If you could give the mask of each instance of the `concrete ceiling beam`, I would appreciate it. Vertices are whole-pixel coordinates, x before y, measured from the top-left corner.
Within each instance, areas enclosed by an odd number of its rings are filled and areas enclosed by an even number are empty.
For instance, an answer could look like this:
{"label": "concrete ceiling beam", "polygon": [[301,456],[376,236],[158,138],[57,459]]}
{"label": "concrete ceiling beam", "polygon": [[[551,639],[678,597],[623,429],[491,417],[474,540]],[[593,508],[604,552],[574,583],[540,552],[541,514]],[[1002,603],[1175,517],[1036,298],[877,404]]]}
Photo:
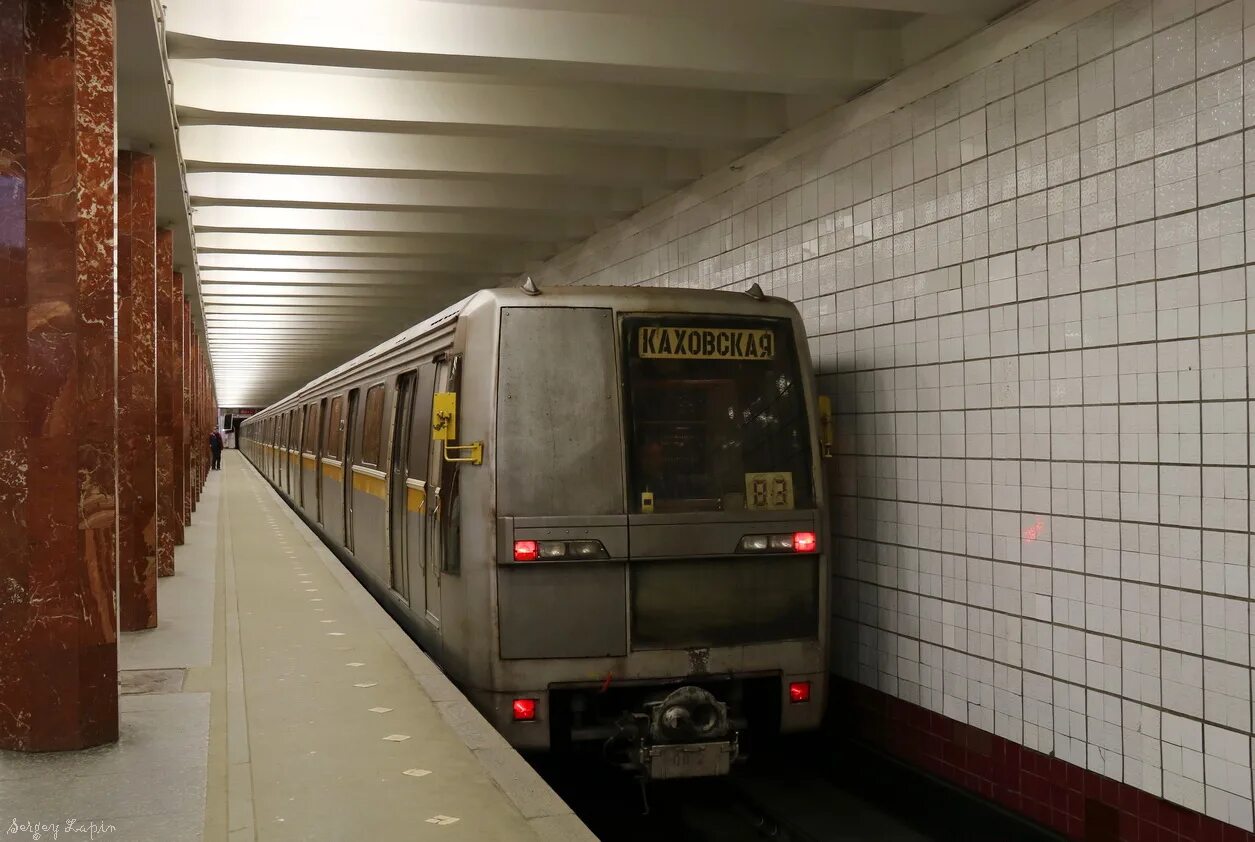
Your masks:
{"label": "concrete ceiling beam", "polygon": [[510,276],[489,277],[492,273],[476,274],[472,280],[462,274],[448,272],[364,273],[256,271],[229,269],[206,269],[202,277],[202,284],[207,287],[262,289],[289,288],[307,290],[312,288],[353,290],[357,288],[366,287],[420,290],[460,283],[481,282],[487,277],[492,280],[508,281]]}
{"label": "concrete ceiling beam", "polygon": [[252,298],[264,298],[268,296],[312,296],[351,299],[366,297],[373,299],[390,297],[408,299],[425,292],[423,286],[416,284],[347,284],[301,285],[271,284],[260,285],[249,283],[202,283],[202,295],[218,298],[225,296]]}
{"label": "concrete ceiling beam", "polygon": [[306,307],[313,311],[335,312],[342,310],[347,313],[364,309],[390,309],[395,311],[411,306],[424,296],[421,291],[403,295],[371,292],[362,292],[355,296],[324,296],[319,290],[301,292],[295,295],[246,295],[205,293],[205,303],[215,305],[245,305],[251,307],[296,306]]}
{"label": "concrete ceiling beam", "polygon": [[189,171],[328,174],[339,175],[457,177],[574,184],[635,186],[650,185],[679,186],[702,175],[702,155],[694,151],[635,146],[480,137],[430,136],[391,133],[238,126],[193,125],[180,128],[182,149]]}
{"label": "concrete ceiling beam", "polygon": [[1008,8],[1007,0],[783,0],[789,4],[855,11],[892,12],[952,18],[982,19],[988,21],[1006,12]]}
{"label": "concrete ceiling beam", "polygon": [[558,214],[622,216],[637,210],[643,201],[641,190],[628,187],[603,187],[576,185],[543,185],[458,179],[389,178],[271,173],[242,173],[202,172],[188,174],[187,182],[193,206],[224,205],[432,211],[443,210],[514,212],[544,212]]}
{"label": "concrete ceiling beam", "polygon": [[194,209],[193,218],[196,232],[253,232],[267,234],[291,234],[314,233],[325,235],[440,234],[511,238],[521,240],[551,242],[588,237],[594,230],[586,220],[538,214],[527,215],[452,211],[448,212],[298,208],[205,206]]}
{"label": "concrete ceiling beam", "polygon": [[342,255],[373,255],[380,256],[401,255],[424,256],[444,255],[475,256],[541,254],[552,253],[556,244],[522,240],[443,234],[425,234],[389,235],[228,232],[206,232],[197,236],[198,252],[254,252],[263,254]]}
{"label": "concrete ceiling beam", "polygon": [[283,67],[267,63],[183,59],[170,61],[180,125],[203,124],[311,128],[520,138],[573,139],[683,147],[702,147],[713,144],[758,144],[787,130],[785,99],[780,95],[631,86],[494,84],[480,81],[434,81],[415,74],[350,72],[326,67]]}
{"label": "concrete ceiling beam", "polygon": [[[179,0],[168,4],[166,27],[173,57],[208,57],[420,71],[506,75],[521,79],[564,80],[715,88],[795,94],[855,77],[878,81],[900,69],[893,39],[881,39],[882,31],[805,25],[754,25],[718,17],[703,20],[546,9],[522,9],[413,0],[362,0],[352,9],[353,26],[345,26],[345,9],[337,4],[290,0],[216,0]],[[838,35],[850,45],[848,49],[832,49]]]}
{"label": "concrete ceiling beam", "polygon": [[267,252],[224,248],[203,251],[197,256],[200,267],[209,272],[294,273],[310,275],[323,274],[393,274],[405,276],[438,275],[494,274],[512,276],[530,261],[543,260],[548,254],[547,250],[525,248],[517,251],[494,250],[490,256],[473,250],[458,251],[449,246],[442,254],[401,257],[389,257],[353,255],[311,255],[292,252]]}

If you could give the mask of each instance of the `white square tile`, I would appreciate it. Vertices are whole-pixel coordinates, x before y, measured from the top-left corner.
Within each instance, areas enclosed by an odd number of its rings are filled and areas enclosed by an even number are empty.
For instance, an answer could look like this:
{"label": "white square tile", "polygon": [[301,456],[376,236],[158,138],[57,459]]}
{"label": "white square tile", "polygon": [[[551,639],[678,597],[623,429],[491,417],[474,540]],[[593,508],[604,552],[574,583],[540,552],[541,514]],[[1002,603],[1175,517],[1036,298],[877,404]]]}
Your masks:
{"label": "white square tile", "polygon": [[752,280],[798,304],[822,385],[843,405],[833,469],[836,545],[834,670],[886,692],[1241,826],[1250,821],[1251,623],[1250,453],[1254,452],[1255,271],[1246,270],[1248,248],[1255,248],[1255,197],[1247,205],[1246,188],[1255,178],[1255,62],[1255,12],[1234,0],[1125,0],[914,103],[682,210],[580,254],[574,275],[602,282],[738,288]]}

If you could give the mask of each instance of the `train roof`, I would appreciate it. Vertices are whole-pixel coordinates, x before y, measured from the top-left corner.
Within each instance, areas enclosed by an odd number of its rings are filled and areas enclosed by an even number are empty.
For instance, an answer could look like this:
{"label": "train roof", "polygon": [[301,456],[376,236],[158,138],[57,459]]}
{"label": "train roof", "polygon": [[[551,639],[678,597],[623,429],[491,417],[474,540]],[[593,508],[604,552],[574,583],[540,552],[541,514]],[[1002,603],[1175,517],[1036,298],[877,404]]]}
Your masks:
{"label": "train roof", "polygon": [[[528,292],[520,286],[487,288],[479,290],[308,382],[284,397],[272,402],[266,409],[280,405],[324,382],[455,321],[462,314],[481,307],[497,309],[506,306],[542,306],[557,299],[566,306],[639,307],[648,304],[650,310],[682,310],[726,312],[748,315],[788,316],[796,313],[795,305],[785,299],[771,296],[754,297],[745,291],[655,287],[573,285],[545,287],[536,292]],[[266,415],[264,410],[248,420]]]}

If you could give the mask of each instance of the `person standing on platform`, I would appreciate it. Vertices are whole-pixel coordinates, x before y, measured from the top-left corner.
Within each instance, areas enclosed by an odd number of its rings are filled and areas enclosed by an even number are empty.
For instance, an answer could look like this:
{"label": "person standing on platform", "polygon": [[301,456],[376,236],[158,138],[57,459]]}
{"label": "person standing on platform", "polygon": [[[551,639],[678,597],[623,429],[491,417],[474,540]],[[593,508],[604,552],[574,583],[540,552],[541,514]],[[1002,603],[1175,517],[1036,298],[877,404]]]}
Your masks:
{"label": "person standing on platform", "polygon": [[211,469],[216,470],[221,470],[221,454],[223,447],[223,438],[219,429],[215,427],[215,430],[211,433],[209,442],[211,451]]}

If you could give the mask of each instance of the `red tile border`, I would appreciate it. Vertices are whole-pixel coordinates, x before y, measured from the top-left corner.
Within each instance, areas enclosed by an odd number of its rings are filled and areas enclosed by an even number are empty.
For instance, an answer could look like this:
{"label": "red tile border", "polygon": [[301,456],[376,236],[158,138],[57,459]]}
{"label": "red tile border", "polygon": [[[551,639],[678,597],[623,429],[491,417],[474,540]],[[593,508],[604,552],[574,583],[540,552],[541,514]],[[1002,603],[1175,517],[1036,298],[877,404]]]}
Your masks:
{"label": "red tile border", "polygon": [[[1255,842],[1254,834],[1164,800],[1149,793],[948,718],[860,684],[833,677],[832,707],[843,733],[867,743],[903,761],[1080,842]],[[1087,835],[1086,810],[1087,800],[1113,809],[1119,821],[1116,835]],[[1090,815],[1095,827],[1101,823],[1098,816]]]}

